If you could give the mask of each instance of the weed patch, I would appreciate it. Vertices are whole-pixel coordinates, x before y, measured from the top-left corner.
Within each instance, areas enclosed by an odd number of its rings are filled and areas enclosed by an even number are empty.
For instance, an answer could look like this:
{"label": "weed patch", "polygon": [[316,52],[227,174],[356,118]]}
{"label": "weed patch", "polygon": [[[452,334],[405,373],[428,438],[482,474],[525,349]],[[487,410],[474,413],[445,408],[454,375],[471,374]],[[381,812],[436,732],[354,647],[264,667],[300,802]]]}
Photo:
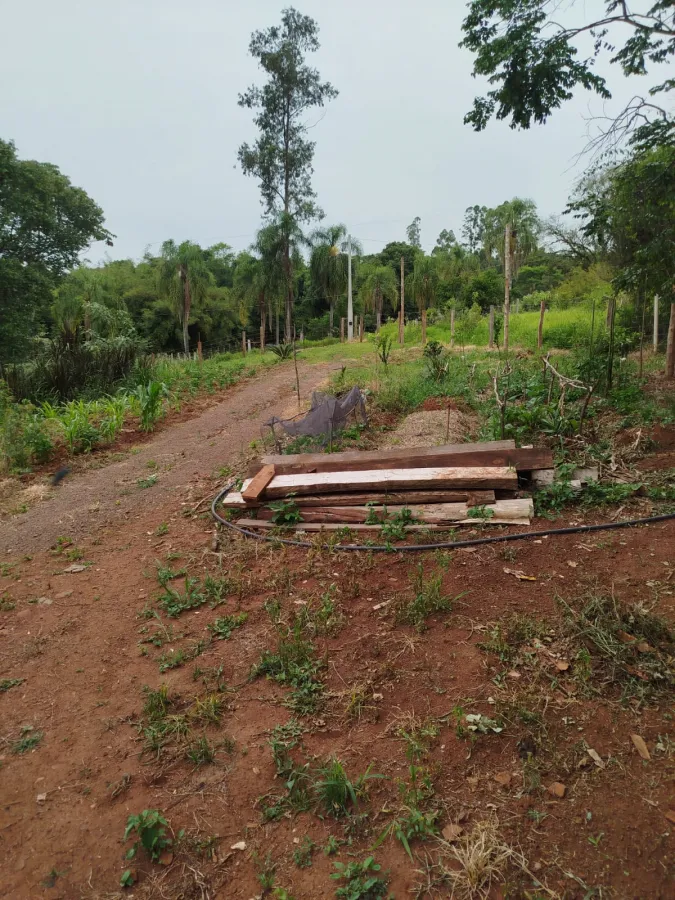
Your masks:
{"label": "weed patch", "polygon": [[442,588],[443,573],[430,574],[426,572],[422,564],[418,564],[412,579],[414,596],[412,600],[402,600],[397,604],[396,617],[398,622],[412,625],[420,632],[425,630],[427,618],[434,613],[451,611],[456,598],[450,598],[443,595]]}
{"label": "weed patch", "polygon": [[276,651],[264,651],[259,662],[253,669],[251,674],[253,678],[264,675],[282,685],[293,688],[286,705],[302,716],[315,711],[323,696],[324,686],[317,676],[324,664],[315,658],[313,644],[302,636],[302,621],[296,619],[291,626],[286,626],[281,623],[277,626],[278,636]]}
{"label": "weed patch", "polygon": [[241,613],[234,615],[228,615],[217,619],[212,623],[207,626],[214,638],[220,640],[229,639],[234,630],[243,626],[248,618],[248,613]]}

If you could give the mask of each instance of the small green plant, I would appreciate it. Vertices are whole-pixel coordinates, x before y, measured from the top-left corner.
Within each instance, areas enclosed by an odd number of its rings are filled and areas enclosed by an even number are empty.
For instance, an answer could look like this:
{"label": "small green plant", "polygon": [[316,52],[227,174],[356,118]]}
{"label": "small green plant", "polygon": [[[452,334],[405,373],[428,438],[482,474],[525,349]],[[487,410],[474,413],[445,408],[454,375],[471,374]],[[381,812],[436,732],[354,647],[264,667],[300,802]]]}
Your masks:
{"label": "small green plant", "polygon": [[24,726],[21,730],[21,737],[11,745],[11,752],[14,754],[23,754],[36,748],[40,743],[43,737],[43,732],[34,730],[32,726]]}
{"label": "small green plant", "polygon": [[482,506],[476,506],[468,508],[467,517],[470,518],[485,521],[489,520],[494,517],[495,513],[494,509],[484,505]]}
{"label": "small green plant", "polygon": [[161,654],[158,660],[160,674],[168,670],[179,667],[189,660],[190,658],[182,648],[172,649],[167,652]]}
{"label": "small green plant", "polygon": [[375,337],[374,343],[377,355],[384,366],[387,367],[391,353],[393,341],[391,337],[385,334],[380,334]]}
{"label": "small green plant", "polygon": [[201,736],[188,746],[186,753],[187,757],[196,767],[212,763],[215,759],[215,750],[205,736]]}
{"label": "small green plant", "polygon": [[273,511],[272,520],[273,524],[280,526],[293,525],[302,521],[302,517],[300,509],[297,504],[292,498],[287,500],[282,500],[269,504],[268,508]]}
{"label": "small green plant", "polygon": [[370,856],[360,863],[353,861],[348,864],[337,862],[333,864],[337,871],[331,874],[331,879],[346,882],[341,886],[336,889],[336,897],[345,900],[375,900],[386,896],[388,880],[379,876],[382,867],[376,863],[373,856]]}
{"label": "small green plant", "polygon": [[120,886],[124,888],[131,887],[135,884],[135,879],[132,870],[128,869],[123,872],[123,873],[120,879]]}
{"label": "small green plant", "polygon": [[439,382],[443,381],[448,374],[449,368],[449,358],[441,343],[437,341],[429,340],[424,348],[423,355],[427,363],[429,375],[434,381]]}
{"label": "small green plant", "polygon": [[324,856],[330,856],[334,855],[339,852],[340,848],[344,842],[339,840],[332,834],[328,836],[327,843],[323,850]]}
{"label": "small green plant", "polygon": [[142,489],[146,489],[151,487],[157,484],[158,478],[157,474],[153,474],[145,478],[141,478],[137,479],[138,486]]}
{"label": "small green plant", "polygon": [[397,616],[398,621],[412,625],[419,631],[423,631],[426,627],[426,619],[434,613],[451,611],[456,598],[445,597],[442,592],[442,584],[443,576],[442,572],[432,575],[426,572],[422,564],[418,564],[412,580],[413,584],[414,598],[406,602],[398,603]]}
{"label": "small green plant", "polygon": [[229,639],[234,630],[244,625],[248,618],[248,613],[241,613],[234,615],[228,615],[217,619],[212,623],[207,626],[208,630],[212,633],[213,637],[220,640]]}
{"label": "small green plant", "polygon": [[0,680],[0,694],[8,691],[13,687],[18,686],[24,683],[25,679],[21,678],[17,679],[4,679]]}
{"label": "small green plant", "polygon": [[154,534],[157,536],[161,536],[166,535],[169,531],[169,527],[167,523],[163,522],[156,528]]}
{"label": "small green plant", "polygon": [[318,770],[318,778],[313,786],[318,800],[324,811],[337,818],[347,815],[350,809],[358,806],[358,796],[365,791],[366,784],[371,779],[384,777],[370,774],[370,767],[353,783],[349,779],[342,763],[338,758],[334,757],[329,760],[327,764]]}
{"label": "small green plant", "polygon": [[184,593],[182,594],[176,590],[169,584],[166,585],[165,593],[159,598],[158,602],[165,612],[170,618],[174,618],[180,615],[184,611],[196,608],[207,602],[207,598],[200,590],[199,579],[185,575],[184,584]]}
{"label": "small green plant", "polygon": [[301,844],[294,850],[293,857],[295,865],[299,868],[307,868],[312,866],[312,856],[316,846],[315,842],[309,836],[305,836],[303,839]]}
{"label": "small green plant", "polygon": [[167,386],[163,383],[152,380],[144,384],[139,384],[133,393],[138,407],[141,431],[149,432],[154,430],[155,425],[163,411],[163,401],[169,394]]}
{"label": "small green plant", "polygon": [[382,523],[381,534],[385,540],[394,541],[400,541],[405,539],[406,535],[406,527],[413,524],[417,521],[409,508],[404,507],[390,519]]}
{"label": "small green plant", "polygon": [[164,851],[169,850],[173,845],[173,840],[167,836],[166,830],[168,823],[159,811],[145,809],[140,814],[129,816],[123,838],[126,842],[132,834],[136,833],[137,839],[131,848],[126,852],[126,858],[131,860],[135,857],[140,844],[152,861],[158,861]]}

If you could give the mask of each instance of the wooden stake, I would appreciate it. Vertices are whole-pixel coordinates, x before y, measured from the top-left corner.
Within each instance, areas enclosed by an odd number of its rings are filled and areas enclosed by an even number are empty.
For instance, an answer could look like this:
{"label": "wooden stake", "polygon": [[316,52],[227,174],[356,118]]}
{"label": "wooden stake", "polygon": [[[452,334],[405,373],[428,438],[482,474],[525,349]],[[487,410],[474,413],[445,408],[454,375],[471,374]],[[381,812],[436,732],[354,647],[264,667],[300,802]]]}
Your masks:
{"label": "wooden stake", "polygon": [[399,343],[402,347],[404,344],[405,312],[405,294],[404,279],[405,275],[404,270],[405,265],[403,256],[401,256],[400,263],[401,282],[400,291],[401,296],[400,309],[399,336]]}
{"label": "wooden stake", "polygon": [[198,359],[200,363],[203,362],[203,358],[202,345],[201,339],[198,339],[197,347],[197,351]]}
{"label": "wooden stake", "polygon": [[455,309],[452,307],[450,315],[450,348],[454,347],[455,331]]}
{"label": "wooden stake", "polygon": [[675,378],[675,302],[671,304],[669,325],[667,341],[666,362],[665,372],[666,378],[671,379]]}
{"label": "wooden stake", "polygon": [[542,300],[540,306],[540,315],[538,331],[538,341],[537,343],[538,349],[542,349],[543,345],[543,329],[545,313],[545,302],[546,301]]}
{"label": "wooden stake", "polygon": [[493,305],[491,305],[489,315],[489,336],[488,349],[494,349],[494,335],[495,313],[495,309]]}
{"label": "wooden stake", "polygon": [[343,316],[340,320],[340,342],[343,343],[345,342],[345,319]]}
{"label": "wooden stake", "polygon": [[421,312],[421,325],[422,333],[421,331],[422,339],[422,346],[426,345],[426,340],[427,318],[427,311],[424,307]]}
{"label": "wooden stake", "polygon": [[511,224],[507,223],[505,229],[505,249],[504,266],[505,288],[504,311],[504,331],[503,346],[505,354],[508,354],[509,346],[509,325],[510,311],[511,267]]}
{"label": "wooden stake", "polygon": [[639,358],[639,378],[642,379],[643,375],[644,340],[645,334],[646,306],[646,292],[643,281],[641,293],[642,293],[642,311],[640,335]]}
{"label": "wooden stake", "polygon": [[242,352],[245,357],[247,353],[246,335],[246,331],[244,329],[242,332]]}
{"label": "wooden stake", "polygon": [[659,295],[655,293],[653,300],[653,351],[656,355],[658,351],[659,323]]}
{"label": "wooden stake", "polygon": [[364,337],[364,318],[363,314],[361,314],[360,319],[360,325],[359,336],[360,342],[362,342]]}
{"label": "wooden stake", "polygon": [[261,353],[265,353],[265,326],[263,322],[260,327],[260,345]]}
{"label": "wooden stake", "polygon": [[301,411],[300,386],[298,370],[297,363],[297,354],[296,350],[295,339],[293,341],[293,354],[295,371],[296,381],[297,400],[298,404],[298,410]]}

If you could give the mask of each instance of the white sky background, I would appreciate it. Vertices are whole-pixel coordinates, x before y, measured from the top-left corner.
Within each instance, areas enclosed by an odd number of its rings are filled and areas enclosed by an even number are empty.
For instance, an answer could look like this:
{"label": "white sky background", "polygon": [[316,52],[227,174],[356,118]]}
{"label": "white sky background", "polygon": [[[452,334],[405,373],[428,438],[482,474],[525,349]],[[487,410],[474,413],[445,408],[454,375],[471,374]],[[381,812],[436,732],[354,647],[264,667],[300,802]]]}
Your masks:
{"label": "white sky background", "polygon": [[[0,138],[14,140],[20,157],[54,162],[104,208],[107,227],[117,235],[111,257],[140,257],[147,246],[155,253],[164,239],[191,239],[205,246],[223,240],[238,250],[248,247],[262,218],[257,183],[241,173],[235,156],[240,142],[255,138],[251,112],[237,107],[237,95],[263,76],[247,52],[251,31],[278,23],[284,0],[26,0],[22,3],[1,0],[2,48],[0,55]],[[586,142],[586,116],[603,112],[601,99],[581,91],[544,126],[518,133],[497,122],[478,135],[461,121],[482,85],[471,77],[472,55],[458,48],[466,5],[462,0],[351,0],[296,0],[297,9],[319,21],[321,50],[309,60],[341,95],[311,118],[316,147],[314,185],[328,223],[344,221],[370,254],[391,240],[405,240],[405,226],[420,215],[423,247],[430,250],[442,228],[453,228],[459,239],[465,207],[475,204],[494,206],[516,195],[535,199],[542,216],[561,212],[572,185],[585,166],[574,159]],[[645,92],[661,73],[625,80],[616,66],[603,65],[597,70],[609,76],[614,100],[606,108],[618,110],[635,92]],[[603,10],[601,0],[577,0],[574,22]],[[86,254],[94,263],[103,257],[105,248],[98,243]],[[615,37],[624,39],[631,32],[625,27]]]}

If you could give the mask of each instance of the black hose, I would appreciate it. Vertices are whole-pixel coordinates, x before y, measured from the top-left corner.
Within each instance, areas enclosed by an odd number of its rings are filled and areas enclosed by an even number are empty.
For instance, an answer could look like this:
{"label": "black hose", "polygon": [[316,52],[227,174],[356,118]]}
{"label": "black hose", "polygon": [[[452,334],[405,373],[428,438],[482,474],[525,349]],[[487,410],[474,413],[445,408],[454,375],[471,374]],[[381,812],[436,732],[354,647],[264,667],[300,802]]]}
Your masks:
{"label": "black hose", "polygon": [[[581,525],[569,527],[470,539],[470,540],[428,544],[404,545],[393,547],[389,545],[370,545],[348,544],[335,545],[332,549],[340,551],[384,551],[388,552],[411,551],[425,551],[443,549],[458,549],[480,545],[536,538],[550,535],[573,534],[618,529],[671,520],[675,519],[675,512],[649,517],[595,525]],[[222,497],[230,491],[234,484],[233,482],[218,493],[212,502],[211,511],[214,518],[223,525],[247,537],[303,548],[310,549],[314,547],[313,543],[257,533],[240,527],[220,516],[216,508]]]}

